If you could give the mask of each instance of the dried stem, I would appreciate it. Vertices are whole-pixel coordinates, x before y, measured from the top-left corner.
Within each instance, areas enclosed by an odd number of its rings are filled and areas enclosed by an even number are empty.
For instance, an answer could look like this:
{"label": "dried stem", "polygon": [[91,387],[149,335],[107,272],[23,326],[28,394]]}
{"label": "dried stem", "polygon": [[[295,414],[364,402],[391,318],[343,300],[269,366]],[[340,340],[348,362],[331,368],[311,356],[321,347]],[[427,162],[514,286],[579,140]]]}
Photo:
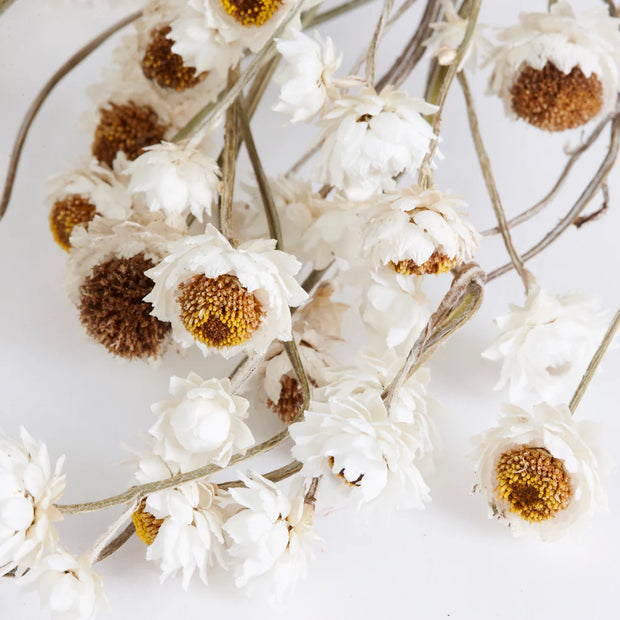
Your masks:
{"label": "dried stem", "polygon": [[616,333],[620,325],[620,308],[616,313],[608,328],[608,329],[583,376],[569,404],[569,408],[572,414],[574,414],[584,395],[602,359],[613,340]]}
{"label": "dried stem", "polygon": [[135,532],[135,527],[132,522],[128,526],[104,547],[98,557],[96,558],[95,563],[105,559],[117,551],[132,537]]}
{"label": "dried stem", "polygon": [[23,119],[15,139],[10,156],[10,162],[6,177],[4,190],[0,204],[0,220],[4,216],[10,201],[18,167],[26,138],[33,122],[46,99],[58,83],[74,68],[114,34],[134,21],[143,13],[138,11],[121,20],[107,29],[94,39],[84,46],[59,68],[43,87],[29,107]]}
{"label": "dried stem", "polygon": [[300,418],[308,407],[310,403],[311,397],[310,383],[301,359],[298,348],[293,338],[289,341],[283,342],[283,345],[296,376],[297,380],[301,386],[304,399],[302,407],[297,417]]}
{"label": "dried stem", "polygon": [[305,28],[312,26],[317,26],[352,10],[374,1],[375,0],[351,0],[328,10],[311,17],[310,19],[306,20],[302,17],[302,27]]}
{"label": "dried stem", "polygon": [[[292,476],[300,471],[303,464],[297,461],[292,461],[292,462],[282,467],[263,474],[264,477],[273,482],[278,482]],[[221,483],[217,483],[217,488],[225,490],[231,488],[244,486],[243,482],[239,480],[230,481]]]}
{"label": "dried stem", "polygon": [[[606,117],[601,123],[599,123],[587,139],[575,149],[570,152],[570,157],[563,171],[551,190],[539,201],[531,207],[507,221],[509,229],[517,225],[527,221],[536,215],[549,205],[558,193],[569,174],[571,170],[583,153],[587,151],[598,138],[607,124],[616,116],[616,112]],[[500,233],[499,227],[495,227],[486,230],[481,233],[484,236],[489,236]]]}
{"label": "dried stem", "polygon": [[601,189],[603,196],[603,203],[597,210],[589,214],[583,216],[577,217],[573,223],[576,228],[580,228],[587,223],[598,220],[609,208],[610,200],[609,185],[606,180],[602,185]]}
{"label": "dried stem", "polygon": [[491,163],[483,143],[473,100],[465,74],[461,72],[458,77],[465,97],[470,128],[480,165],[488,192],[508,254],[524,285],[526,294],[528,293],[532,282],[532,276],[526,268],[521,257],[514,247],[497,187],[492,170]]}
{"label": "dried stem", "polygon": [[[563,232],[569,228],[599,190],[607,178],[617,159],[620,146],[620,114],[614,118],[611,129],[611,138],[607,153],[604,159],[596,173],[568,213],[560,221],[543,239],[522,255],[522,260],[529,260],[545,249],[557,239]],[[486,281],[490,281],[510,271],[513,267],[512,263],[508,263],[488,274]]]}
{"label": "dried stem", "polygon": [[384,0],[380,16],[378,20],[369,46],[366,58],[366,80],[369,84],[374,83],[375,79],[376,63],[376,59],[378,48],[385,31],[386,25],[393,7],[394,0]]}
{"label": "dried stem", "polygon": [[[221,232],[233,245],[235,244],[233,230],[232,213],[237,157],[240,144],[238,137],[238,103],[234,102],[226,112],[226,117],[224,135],[224,143],[222,161],[222,190],[220,194],[220,206],[219,211]],[[231,88],[238,78],[238,67],[229,69],[228,80],[228,87]]]}
{"label": "dried stem", "polygon": [[15,1],[16,0],[0,0],[0,15],[2,15]]}
{"label": "dried stem", "polygon": [[125,523],[126,521],[131,519],[132,514],[137,509],[137,502],[132,502],[102,535],[94,544],[88,554],[89,560],[89,564],[92,565],[100,559],[103,552],[115,538],[118,531]]}
{"label": "dried stem", "polygon": [[456,273],[450,289],[412,347],[404,364],[391,383],[385,390],[382,396],[388,410],[395,395],[406,381],[432,354],[436,347],[464,324],[477,310],[481,303],[485,278],[485,274],[476,263],[470,263],[460,267]]}
{"label": "dried stem", "polygon": [[[147,495],[193,481],[197,481],[226,468],[209,465],[186,473],[180,474],[161,480],[133,487],[120,494],[96,501],[77,504],[56,505],[58,509],[65,514],[76,514],[100,510],[134,501],[138,502]],[[231,459],[227,468],[263,452],[267,451],[278,445],[288,438],[288,431],[284,430],[271,438],[252,447],[246,453],[234,455]]]}

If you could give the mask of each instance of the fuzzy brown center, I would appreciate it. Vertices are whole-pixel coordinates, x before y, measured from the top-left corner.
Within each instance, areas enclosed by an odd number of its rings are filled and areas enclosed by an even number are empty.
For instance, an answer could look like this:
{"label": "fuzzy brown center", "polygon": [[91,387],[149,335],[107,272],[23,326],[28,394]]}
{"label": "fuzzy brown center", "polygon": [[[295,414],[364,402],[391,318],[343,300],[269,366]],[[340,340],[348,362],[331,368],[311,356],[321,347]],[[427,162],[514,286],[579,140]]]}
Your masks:
{"label": "fuzzy brown center", "polygon": [[281,0],[220,0],[222,6],[225,12],[233,18],[240,24],[244,26],[261,26],[271,19],[278,10],[281,4]]}
{"label": "fuzzy brown center", "polygon": [[153,31],[141,63],[142,69],[145,76],[163,88],[170,88],[180,92],[195,86],[206,76],[206,72],[198,74],[196,68],[185,66],[182,57],[171,50],[175,42],[167,36],[171,30],[170,25]]}
{"label": "fuzzy brown center", "polygon": [[261,302],[243,287],[236,276],[227,274],[212,278],[199,274],[178,286],[177,299],[180,309],[180,317],[186,329],[198,340],[211,347],[220,348],[236,346],[249,340],[260,326],[263,313]]}
{"label": "fuzzy brown center", "polygon": [[75,226],[88,224],[96,216],[96,206],[80,195],[72,194],[61,200],[56,201],[52,207],[49,217],[50,228],[55,240],[64,250],[69,251],[71,246],[70,241],[70,236],[72,231]]}
{"label": "fuzzy brown center", "polygon": [[165,137],[166,127],[161,122],[155,111],[148,105],[138,105],[131,101],[125,104],[110,103],[100,109],[100,119],[96,129],[92,148],[92,152],[99,162],[111,167],[118,152],[123,151],[129,160],[134,160],[140,155],[145,147],[157,144]]}
{"label": "fuzzy brown center", "polygon": [[531,448],[523,445],[501,454],[496,466],[497,487],[494,492],[497,498],[508,505],[509,510],[529,522],[539,522],[553,518],[560,511],[568,506],[572,497],[570,478],[562,460],[554,457],[546,450],[541,448]]}
{"label": "fuzzy brown center", "polygon": [[145,258],[143,254],[138,254],[130,258],[116,258],[95,266],[91,274],[80,287],[80,303],[78,308],[81,321],[89,336],[106,347],[109,352],[128,359],[156,357],[159,353],[163,340],[170,330],[170,324],[162,322],[150,314],[153,306],[142,299],[153,289],[153,282],[143,273],[154,266],[154,261]]}
{"label": "fuzzy brown center", "polygon": [[285,374],[280,378],[281,389],[280,396],[276,404],[270,398],[267,403],[270,408],[275,412],[283,423],[288,425],[295,421],[299,415],[303,406],[304,398],[302,389],[297,379]]}
{"label": "fuzzy brown center", "polygon": [[421,275],[430,274],[434,275],[449,272],[456,263],[456,259],[452,259],[437,250],[435,250],[428,260],[421,264],[419,264],[410,259],[396,262],[391,261],[389,264],[390,268],[397,273],[405,275]]}
{"label": "fuzzy brown center", "polygon": [[520,73],[511,89],[512,108],[517,115],[532,125],[551,132],[562,131],[582,126],[596,116],[601,110],[603,102],[603,87],[597,75],[593,72],[588,78],[577,65],[567,74],[562,72],[552,62],[548,62],[540,71],[527,65]]}
{"label": "fuzzy brown center", "polygon": [[146,501],[142,500],[137,510],[132,515],[132,520],[138,537],[141,541],[150,546],[154,541],[164,520],[155,518],[153,515],[145,510]]}

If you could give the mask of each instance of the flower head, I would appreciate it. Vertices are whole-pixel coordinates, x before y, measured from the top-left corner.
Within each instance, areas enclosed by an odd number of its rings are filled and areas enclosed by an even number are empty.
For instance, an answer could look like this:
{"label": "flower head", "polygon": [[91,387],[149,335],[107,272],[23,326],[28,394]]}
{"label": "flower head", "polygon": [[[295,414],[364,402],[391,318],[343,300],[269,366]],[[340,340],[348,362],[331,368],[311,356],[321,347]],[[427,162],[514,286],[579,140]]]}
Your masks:
{"label": "flower head", "polygon": [[503,30],[499,35],[501,43],[492,56],[493,72],[490,82],[490,91],[502,97],[508,113],[547,131],[560,131],[579,127],[613,106],[620,83],[620,19],[610,17],[606,8],[602,7],[577,16],[567,1],[561,0],[553,5],[548,13],[522,13],[518,25]]}
{"label": "flower head", "polygon": [[190,212],[202,223],[205,213],[210,216],[212,205],[217,196],[219,180],[219,168],[213,159],[194,149],[166,142],[146,148],[143,153],[124,170],[124,174],[130,175],[128,191],[133,194],[143,194],[150,211],[162,211],[166,216],[166,221],[170,226],[184,227],[186,217]]}
{"label": "flower head", "polygon": [[227,552],[237,587],[245,587],[250,594],[259,591],[269,594],[272,599],[279,600],[285,593],[293,588],[299,579],[305,576],[307,560],[311,554],[312,543],[318,538],[313,529],[314,506],[304,502],[304,492],[302,484],[294,484],[288,496],[279,490],[276,485],[258,474],[254,473],[240,477],[246,487],[230,488],[230,494],[239,507],[238,511],[224,523],[223,528],[227,541]]}
{"label": "flower head", "polygon": [[543,403],[534,407],[532,413],[512,405],[505,407],[498,426],[477,437],[475,454],[476,468],[476,490],[486,494],[490,507],[490,514],[506,521],[515,535],[524,533],[535,534],[548,540],[558,537],[577,522],[589,518],[607,504],[600,480],[602,460],[593,441],[593,425],[586,422],[575,422],[567,405],[553,406]]}
{"label": "flower head", "polygon": [[529,292],[524,306],[510,305],[511,313],[495,319],[502,332],[494,344],[482,353],[484,358],[502,362],[501,377],[495,389],[501,389],[504,385],[509,384],[510,401],[523,402],[532,397],[550,402],[560,402],[576,384],[605,332],[606,322],[602,313],[596,311],[596,302],[577,294],[553,295],[535,285]]}
{"label": "flower head", "polygon": [[243,349],[264,353],[273,339],[290,339],[291,333],[290,305],[295,306],[306,300],[307,295],[293,278],[301,266],[292,256],[273,249],[275,240],[258,240],[245,243],[235,249],[210,223],[202,235],[184,238],[172,247],[169,255],[147,274],[155,283],[153,290],[144,300],[153,303],[153,314],[161,320],[171,322],[173,337],[185,347],[196,344],[205,355],[216,350],[227,357]]}
{"label": "flower head", "polygon": [[255,442],[252,433],[243,420],[247,418],[249,403],[246,399],[232,394],[229,379],[219,380],[214,378],[205,381],[195,373],[191,373],[186,379],[172,377],[170,381],[170,392],[173,398],[152,405],[152,410],[159,418],[149,432],[154,439],[154,453],[160,456],[168,463],[176,463],[182,473],[210,464],[225,467],[234,453],[243,452]]}
{"label": "flower head", "polygon": [[322,118],[323,138],[321,173],[322,180],[343,190],[350,200],[364,200],[384,189],[394,186],[393,177],[405,171],[414,171],[421,165],[434,135],[432,129],[422,116],[434,111],[435,107],[420,99],[413,98],[401,91],[395,91],[389,85],[378,94],[371,88],[367,87],[358,95],[348,95],[340,97]]}
{"label": "flower head", "polygon": [[53,471],[45,444],[35,440],[22,427],[21,432],[21,442],[12,439],[0,432],[0,577],[14,569],[20,574],[36,565],[45,550],[53,547],[56,541],[57,535],[51,523],[60,519],[61,515],[55,505],[65,489],[65,479],[61,472],[64,459],[59,459]]}

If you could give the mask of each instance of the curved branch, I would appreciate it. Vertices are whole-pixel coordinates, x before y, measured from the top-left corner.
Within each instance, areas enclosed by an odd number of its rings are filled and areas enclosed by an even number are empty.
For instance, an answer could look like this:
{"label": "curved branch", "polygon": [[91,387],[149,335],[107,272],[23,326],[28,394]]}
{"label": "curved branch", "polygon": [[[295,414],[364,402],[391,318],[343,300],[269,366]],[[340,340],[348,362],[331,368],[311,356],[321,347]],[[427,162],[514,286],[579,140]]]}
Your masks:
{"label": "curved branch", "polygon": [[84,46],[57,70],[44,86],[30,106],[20,125],[10,156],[10,162],[6,177],[2,199],[0,203],[0,220],[4,216],[9,204],[20,159],[24,144],[30,128],[41,107],[54,88],[67,74],[114,34],[141,16],[142,12],[138,10],[110,27],[93,40]]}

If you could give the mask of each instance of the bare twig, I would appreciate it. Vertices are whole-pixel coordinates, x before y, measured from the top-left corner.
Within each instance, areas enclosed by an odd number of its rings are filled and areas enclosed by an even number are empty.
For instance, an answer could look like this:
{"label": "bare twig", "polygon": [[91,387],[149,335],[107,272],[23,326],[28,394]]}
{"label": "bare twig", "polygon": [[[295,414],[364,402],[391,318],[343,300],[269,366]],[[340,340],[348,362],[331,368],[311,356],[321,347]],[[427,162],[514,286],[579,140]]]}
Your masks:
{"label": "bare twig", "polygon": [[10,162],[6,177],[2,199],[0,203],[0,220],[4,216],[9,204],[23,147],[30,128],[44,102],[55,87],[67,74],[114,34],[141,16],[142,12],[140,11],[132,14],[113,25],[79,50],[55,72],[43,87],[29,107],[23,119],[15,139],[10,156]]}
{"label": "bare twig", "polygon": [[299,419],[308,407],[310,403],[311,397],[310,383],[301,359],[298,348],[293,338],[289,341],[283,342],[283,345],[296,376],[297,380],[301,386],[304,400],[298,416]]}
{"label": "bare twig", "polygon": [[[620,114],[614,118],[611,128],[611,138],[607,153],[604,159],[596,173],[570,210],[560,221],[544,238],[522,255],[522,260],[529,260],[545,249],[567,230],[590,202],[606,180],[617,159],[620,146]],[[508,263],[488,274],[486,281],[490,281],[510,271],[513,267],[512,263]]]}
{"label": "bare twig", "polygon": [[464,72],[460,72],[458,78],[461,85],[466,102],[469,124],[476,151],[487,189],[508,254],[524,285],[526,294],[529,290],[532,282],[532,276],[526,268],[521,257],[514,247],[493,173],[491,163],[483,143],[472,95]]}
{"label": "bare twig", "polygon": [[376,57],[379,45],[384,34],[387,22],[393,7],[394,0],[384,0],[383,6],[372,37],[368,50],[366,58],[366,79],[368,83],[374,83],[375,79],[376,63]]}
{"label": "bare twig", "polygon": [[121,514],[94,544],[88,554],[90,564],[92,565],[100,559],[103,552],[114,540],[119,529],[124,525],[127,520],[131,520],[131,516],[137,507],[137,502],[131,502],[129,505]]}
{"label": "bare twig", "polygon": [[581,228],[585,224],[599,219],[608,210],[610,202],[609,186],[606,180],[602,185],[603,202],[600,208],[589,214],[583,216],[577,217],[573,223],[576,228]]}
{"label": "bare twig", "polygon": [[581,401],[602,359],[613,340],[617,330],[620,326],[620,310],[618,310],[611,322],[606,333],[603,338],[598,348],[588,366],[571,400],[569,406],[570,411],[574,414],[576,409]]}
{"label": "bare twig", "polygon": [[[297,461],[292,461],[292,462],[280,468],[271,471],[263,475],[264,477],[273,482],[278,482],[292,476],[300,471],[303,464]],[[244,486],[243,482],[239,480],[234,480],[221,483],[217,483],[217,488],[225,490],[231,488]]]}
{"label": "bare twig", "polygon": [[308,20],[302,19],[302,25],[304,29],[311,26],[317,26],[354,9],[364,6],[364,5],[374,1],[375,0],[351,0],[324,12],[320,13]]}
{"label": "bare twig", "polygon": [[132,537],[135,532],[135,526],[131,522],[127,527],[110,542],[101,552],[96,561],[97,562],[102,561],[117,551]]}
{"label": "bare twig", "polygon": [[15,1],[16,0],[0,0],[0,15],[2,15]]}

